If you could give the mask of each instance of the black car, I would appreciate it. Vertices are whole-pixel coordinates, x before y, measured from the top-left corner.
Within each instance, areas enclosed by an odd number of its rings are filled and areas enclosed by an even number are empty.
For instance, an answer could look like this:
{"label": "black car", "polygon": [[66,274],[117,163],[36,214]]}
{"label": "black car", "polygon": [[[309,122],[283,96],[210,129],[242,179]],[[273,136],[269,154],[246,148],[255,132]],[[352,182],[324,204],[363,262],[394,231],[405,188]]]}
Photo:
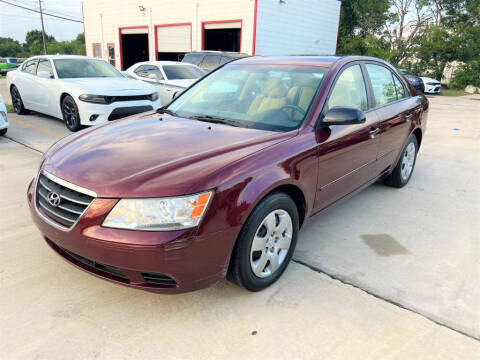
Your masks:
{"label": "black car", "polygon": [[414,89],[423,93],[425,89],[425,86],[422,79],[418,76],[411,73],[404,69],[400,69],[399,71],[407,80]]}
{"label": "black car", "polygon": [[196,65],[202,69],[207,73],[215,69],[219,66],[234,60],[249,56],[247,54],[235,52],[209,51],[202,51],[200,52],[194,52],[186,54],[183,58],[182,62],[192,63],[192,64]]}

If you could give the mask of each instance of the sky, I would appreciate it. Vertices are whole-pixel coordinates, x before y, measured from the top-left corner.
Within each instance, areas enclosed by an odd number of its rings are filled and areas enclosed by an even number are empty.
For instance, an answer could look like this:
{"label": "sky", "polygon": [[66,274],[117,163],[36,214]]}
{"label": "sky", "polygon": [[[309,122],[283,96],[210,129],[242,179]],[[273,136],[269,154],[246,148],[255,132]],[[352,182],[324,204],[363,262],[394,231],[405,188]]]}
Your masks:
{"label": "sky", "polygon": [[[0,1],[0,37],[10,37],[20,42],[24,42],[26,33],[30,30],[35,29],[41,30],[40,14],[36,13],[9,5]],[[47,34],[52,35],[59,41],[75,39],[78,33],[84,32],[82,23],[68,21],[44,15],[44,20],[45,30]],[[66,17],[75,19],[82,20],[82,11],[81,0],[42,0],[42,9],[47,12]],[[38,0],[5,0],[5,1],[38,10]]]}

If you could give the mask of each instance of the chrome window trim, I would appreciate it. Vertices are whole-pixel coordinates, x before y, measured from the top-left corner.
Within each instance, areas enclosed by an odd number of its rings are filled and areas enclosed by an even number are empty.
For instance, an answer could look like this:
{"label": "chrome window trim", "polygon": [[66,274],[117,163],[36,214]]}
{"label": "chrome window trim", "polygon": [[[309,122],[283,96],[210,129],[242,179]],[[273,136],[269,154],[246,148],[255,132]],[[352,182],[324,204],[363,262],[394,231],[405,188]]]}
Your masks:
{"label": "chrome window trim", "polygon": [[[71,231],[82,218],[84,214],[95,200],[97,197],[97,193],[79,186],[71,183],[65,180],[59,178],[49,173],[44,170],[40,170],[35,181],[34,196],[34,207],[36,212],[40,218],[50,225],[61,231],[67,232]],[[40,174],[61,185],[68,188],[92,197],[94,198],[81,214],[79,215],[77,219],[70,227],[66,227],[59,224],[42,214],[42,212],[38,209],[37,204],[37,192],[38,183],[40,179]]]}

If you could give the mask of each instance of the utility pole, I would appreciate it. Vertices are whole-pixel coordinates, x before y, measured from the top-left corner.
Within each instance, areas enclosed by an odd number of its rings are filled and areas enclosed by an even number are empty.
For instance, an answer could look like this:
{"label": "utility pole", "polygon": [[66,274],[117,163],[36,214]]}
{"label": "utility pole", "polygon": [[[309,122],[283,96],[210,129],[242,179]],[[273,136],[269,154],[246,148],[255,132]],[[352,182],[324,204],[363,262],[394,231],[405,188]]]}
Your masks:
{"label": "utility pole", "polygon": [[45,32],[43,18],[42,7],[41,0],[39,0],[39,10],[41,22],[42,28],[42,35],[43,41],[44,53],[46,56],[47,52],[46,37]]}

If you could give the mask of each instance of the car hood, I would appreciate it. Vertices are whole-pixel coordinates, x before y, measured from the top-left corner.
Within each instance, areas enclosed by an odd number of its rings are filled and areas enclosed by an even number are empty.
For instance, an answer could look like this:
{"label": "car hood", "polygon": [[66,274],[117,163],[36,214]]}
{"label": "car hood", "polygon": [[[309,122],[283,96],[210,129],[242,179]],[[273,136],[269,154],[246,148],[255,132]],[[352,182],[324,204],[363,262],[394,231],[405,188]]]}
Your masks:
{"label": "car hood", "polygon": [[170,85],[186,88],[188,87],[196,81],[199,79],[177,79],[175,80],[167,80],[166,79],[165,84]]}
{"label": "car hood", "polygon": [[425,83],[431,82],[440,84],[440,81],[437,80],[432,78],[426,77],[421,77],[422,81]]}
{"label": "car hood", "polygon": [[62,79],[62,81],[76,87],[81,91],[86,93],[102,95],[136,95],[149,94],[155,91],[154,87],[147,83],[123,77],[117,78],[86,78]]}
{"label": "car hood", "polygon": [[64,180],[96,192],[99,197],[152,197],[181,195],[189,193],[197,183],[205,180],[221,168],[246,156],[294,136],[296,132],[283,133],[234,127],[222,124],[215,124],[151,113],[145,115],[129,118],[82,131],[61,140],[46,153],[43,169]]}

